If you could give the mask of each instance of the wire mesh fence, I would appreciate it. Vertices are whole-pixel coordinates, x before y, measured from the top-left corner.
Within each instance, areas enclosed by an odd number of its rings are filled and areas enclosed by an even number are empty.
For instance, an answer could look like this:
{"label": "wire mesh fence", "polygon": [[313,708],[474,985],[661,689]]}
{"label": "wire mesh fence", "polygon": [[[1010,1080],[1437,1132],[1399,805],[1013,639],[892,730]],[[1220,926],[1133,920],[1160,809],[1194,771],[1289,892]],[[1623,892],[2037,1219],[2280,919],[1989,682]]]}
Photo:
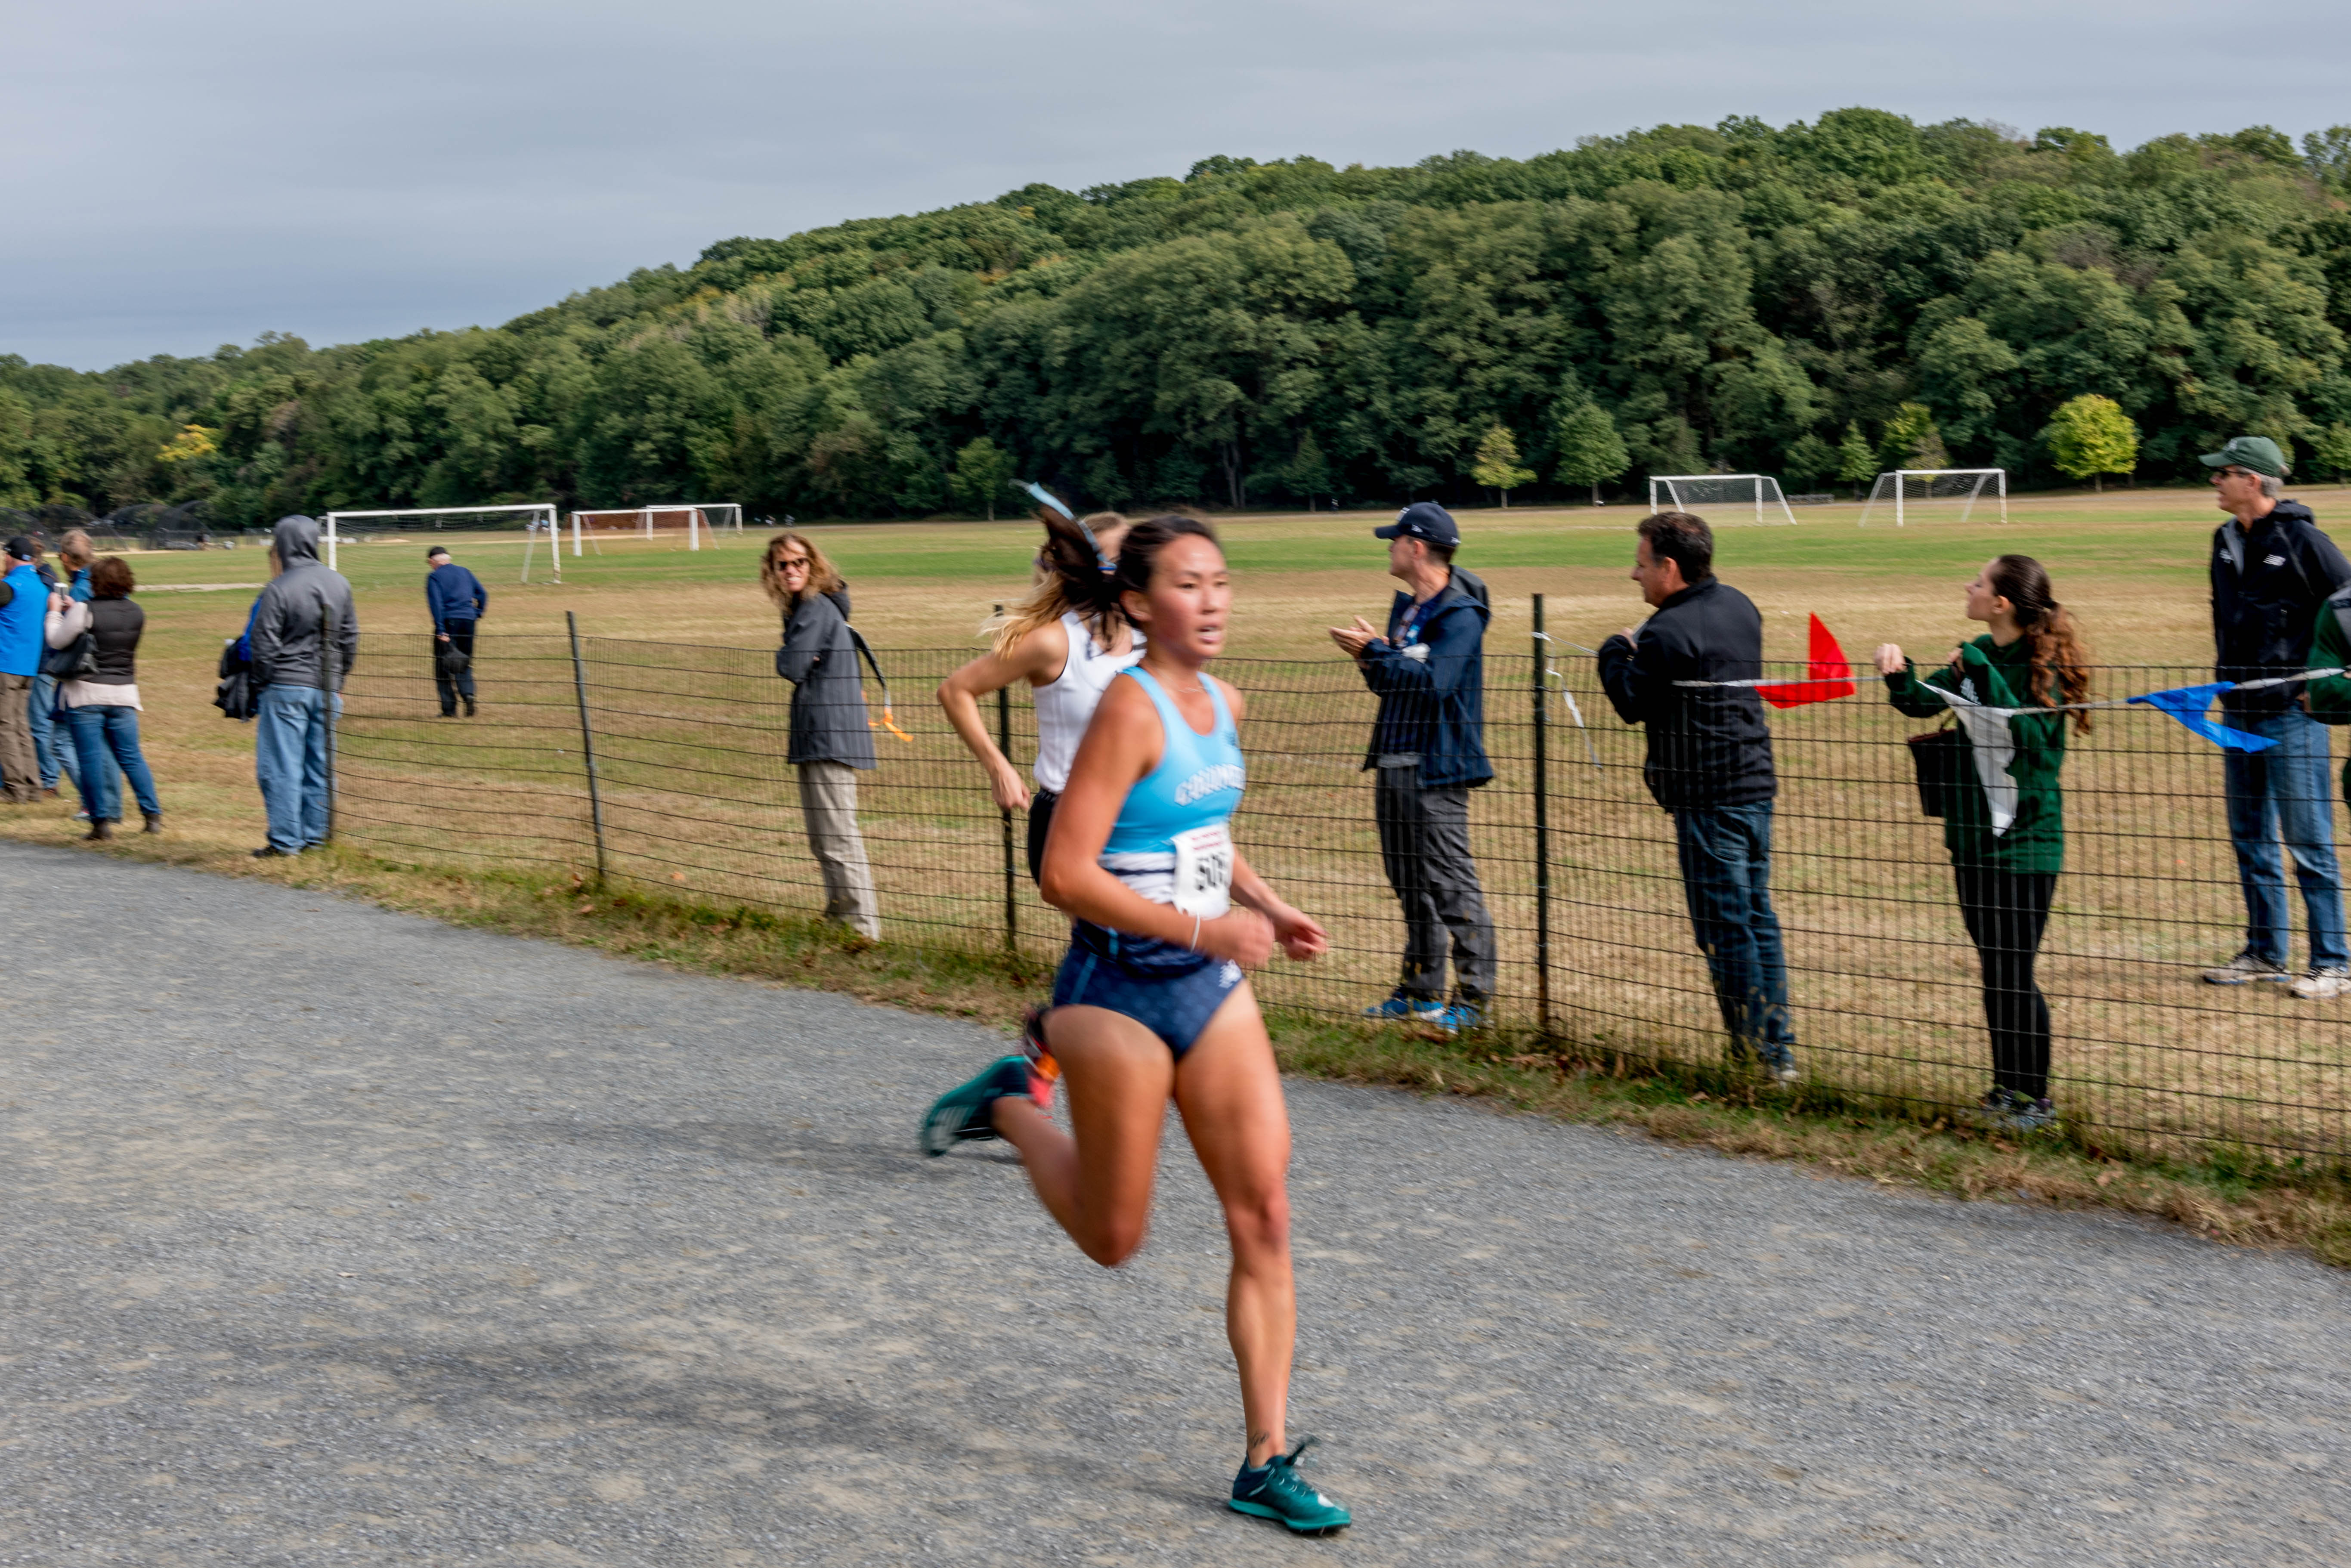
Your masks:
{"label": "wire mesh fence", "polygon": [[[772,650],[484,634],[475,651],[480,716],[441,718],[429,639],[374,637],[352,677],[337,745],[338,833],[362,848],[407,863],[569,869],[712,903],[813,915],[825,905],[824,881],[807,846],[789,747],[790,688],[772,673]],[[2244,946],[2247,923],[2220,751],[2158,712],[2103,711],[2092,734],[2072,737],[2063,766],[2064,857],[2039,948],[2038,984],[2049,1009],[2049,1093],[2064,1124],[2147,1151],[2225,1145],[2336,1164],[2351,1154],[2351,1000],[2302,1000],[2280,984],[2205,985],[2199,975]],[[1471,796],[1471,842],[1499,949],[1495,1021],[1637,1058],[1717,1064],[1730,1047],[1715,983],[1694,933],[1675,823],[1644,782],[1645,734],[1614,716],[1591,661],[1539,643],[1532,653],[1485,655],[1485,739],[1496,778]],[[1941,822],[1923,814],[1907,738],[1927,726],[1889,707],[1881,684],[1865,679],[1855,695],[1770,716],[1776,776],[1769,884],[1785,941],[1789,1019],[1803,1079],[1852,1098],[1926,1112],[1974,1108],[1992,1078],[1981,958],[1963,920]],[[1332,932],[1332,953],[1311,966],[1276,961],[1256,982],[1269,1004],[1353,1018],[1395,985],[1405,932],[1382,862],[1364,749],[1377,703],[1352,664],[1332,660],[1221,660],[1217,671],[1246,694],[1249,786],[1235,833],[1252,864]],[[878,767],[859,776],[859,815],[887,937],[1057,957],[1067,921],[1036,898],[1011,821],[927,693],[969,650],[881,650],[904,736],[877,730]],[[984,711],[1023,770],[1036,750],[1033,709],[1019,689]],[[2203,671],[2147,667],[2097,671],[2100,696],[2187,685]]]}

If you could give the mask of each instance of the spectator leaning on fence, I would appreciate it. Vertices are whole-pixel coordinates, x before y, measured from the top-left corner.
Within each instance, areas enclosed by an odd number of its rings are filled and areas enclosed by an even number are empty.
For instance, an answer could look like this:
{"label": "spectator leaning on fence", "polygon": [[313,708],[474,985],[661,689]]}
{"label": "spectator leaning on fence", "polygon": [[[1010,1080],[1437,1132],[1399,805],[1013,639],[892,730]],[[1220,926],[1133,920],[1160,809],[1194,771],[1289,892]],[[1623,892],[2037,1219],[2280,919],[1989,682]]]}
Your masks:
{"label": "spectator leaning on fence", "polygon": [[[2060,771],[2064,758],[2066,714],[2022,714],[2008,719],[1999,731],[2010,759],[1978,756],[1970,729],[1956,731],[1960,758],[1956,787],[1942,799],[1945,845],[1951,859],[1963,923],[1980,956],[1982,1002],[1991,1047],[1993,1083],[1980,1107],[2002,1130],[2040,1131],[2056,1120],[2048,1091],[2052,1019],[2033,973],[2064,852]],[[1914,717],[1936,717],[1951,709],[1929,686],[1988,707],[2031,709],[2088,701],[2087,659],[2070,615],[2056,600],[2045,570],[2033,558],[2005,554],[1988,564],[1967,588],[1965,614],[1990,631],[1956,651],[1949,665],[1920,680],[1896,643],[1881,644],[1875,656],[1894,708]],[[2088,711],[2070,716],[2078,731],[2092,728]],[[1987,762],[1998,769],[1994,779],[1979,770]],[[1995,802],[1991,783],[2003,786]]]}
{"label": "spectator leaning on fence", "polygon": [[162,810],[140,743],[138,716],[141,707],[136,682],[136,653],[143,631],[143,610],[130,600],[136,584],[132,570],[121,558],[110,556],[98,561],[90,578],[94,596],[87,602],[72,601],[63,590],[55,593],[46,621],[46,643],[53,651],[73,648],[89,635],[88,673],[61,675],[56,688],[65,728],[78,754],[85,810],[90,821],[88,841],[109,841],[121,818],[121,783],[127,779],[141,806],[146,833],[162,831]]}
{"label": "spectator leaning on fence", "polygon": [[[1395,523],[1372,531],[1389,543],[1389,573],[1406,584],[1394,598],[1384,635],[1359,616],[1351,628],[1330,628],[1332,640],[1354,659],[1379,705],[1364,768],[1374,772],[1374,808],[1385,873],[1402,906],[1406,934],[1399,983],[1389,998],[1366,1009],[1367,1016],[1424,1022],[1449,1031],[1483,1023],[1496,984],[1497,944],[1470,846],[1468,791],[1492,779],[1482,739],[1482,636],[1490,615],[1483,582],[1450,563],[1461,539],[1456,521],[1439,506],[1426,502],[1405,507]],[[1454,995],[1447,1000],[1445,984],[1448,932],[1454,972]]]}
{"label": "spectator leaning on fence", "polygon": [[837,572],[810,541],[789,530],[771,538],[760,568],[761,587],[784,612],[783,640],[775,662],[778,674],[792,684],[788,760],[798,768],[799,790],[810,849],[821,867],[826,894],[825,915],[872,939],[880,936],[877,899],[857,820],[856,771],[875,768],[873,739],[861,685],[856,643],[846,620],[847,593]]}
{"label": "spectator leaning on fence", "polygon": [[1713,576],[1713,536],[1703,519],[1685,512],[1655,513],[1638,523],[1634,580],[1655,612],[1643,626],[1608,638],[1597,652],[1601,680],[1619,717],[1647,730],[1645,779],[1656,801],[1674,817],[1679,865],[1694,930],[1736,1058],[1757,1058],[1776,1082],[1796,1078],[1782,938],[1769,887],[1776,774],[1761,701],[1752,686],[1679,686],[1679,681],[1751,682],[1761,677],[1761,622],[1750,600]]}
{"label": "spectator leaning on fence", "polygon": [[[2351,991],[2351,946],[2346,946],[2342,880],[2335,845],[2327,732],[2304,710],[2301,682],[2220,694],[2224,723],[2276,742],[2262,752],[2226,750],[2223,758],[2228,821],[2249,918],[2244,947],[2231,961],[2203,972],[2211,983],[2283,982],[2290,978],[2290,915],[2278,843],[2281,834],[2293,859],[2308,921],[2309,967],[2291,987],[2297,997],[2327,1000]],[[2308,667],[2314,626],[2328,597],[2351,580],[2351,566],[2301,502],[2280,498],[2286,465],[2278,445],[2267,437],[2240,435],[2200,460],[2212,469],[2218,507],[2232,517],[2215,531],[2210,570],[2217,680],[2242,682],[2294,675]]]}
{"label": "spectator leaning on fence", "polygon": [[278,572],[262,591],[249,624],[253,679],[258,689],[255,767],[267,817],[267,844],[253,852],[256,859],[294,855],[325,841],[330,822],[329,723],[357,652],[359,633],[350,583],[318,559],[319,526],[308,516],[291,516],[279,519],[272,532]]}
{"label": "spectator leaning on fence", "polygon": [[[460,697],[467,718],[476,714],[476,686],[471,665],[477,623],[486,611],[486,591],[474,573],[453,561],[446,548],[436,546],[428,551],[427,601],[434,631],[434,677],[442,717],[455,716]],[[464,664],[454,672],[445,666],[444,649],[462,654]]]}

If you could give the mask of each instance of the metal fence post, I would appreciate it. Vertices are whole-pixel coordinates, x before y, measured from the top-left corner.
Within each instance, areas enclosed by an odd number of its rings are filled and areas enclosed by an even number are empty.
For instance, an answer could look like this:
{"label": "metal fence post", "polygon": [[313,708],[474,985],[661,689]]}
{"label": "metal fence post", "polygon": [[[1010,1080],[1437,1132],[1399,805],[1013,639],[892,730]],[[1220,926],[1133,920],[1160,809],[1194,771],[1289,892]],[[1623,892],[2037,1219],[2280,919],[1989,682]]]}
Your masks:
{"label": "metal fence post", "polygon": [[334,666],[336,633],[340,628],[330,607],[322,612],[320,658],[321,685],[325,689],[323,695],[325,737],[325,766],[327,802],[326,842],[334,842],[338,821],[338,710],[340,704],[340,692]]}
{"label": "metal fence post", "polygon": [[565,612],[574,677],[576,697],[596,854],[597,880],[601,887],[607,876],[605,825],[601,810],[598,766],[594,747],[584,668],[574,612]]}
{"label": "metal fence post", "polygon": [[[1001,808],[1003,908],[1005,946],[1008,952],[1016,951],[1018,939],[1017,897],[1018,883],[1018,858],[1012,810]],[[1000,687],[997,693],[998,745],[1008,763],[1010,749],[1010,710],[1008,687]],[[1004,611],[999,603],[994,609],[999,616]]]}
{"label": "metal fence post", "polygon": [[1532,695],[1533,818],[1535,846],[1537,1000],[1540,1030],[1547,1038],[1552,1031],[1552,1002],[1551,982],[1551,873],[1548,800],[1546,677],[1548,639],[1544,633],[1544,597],[1539,593],[1532,596],[1533,658]]}

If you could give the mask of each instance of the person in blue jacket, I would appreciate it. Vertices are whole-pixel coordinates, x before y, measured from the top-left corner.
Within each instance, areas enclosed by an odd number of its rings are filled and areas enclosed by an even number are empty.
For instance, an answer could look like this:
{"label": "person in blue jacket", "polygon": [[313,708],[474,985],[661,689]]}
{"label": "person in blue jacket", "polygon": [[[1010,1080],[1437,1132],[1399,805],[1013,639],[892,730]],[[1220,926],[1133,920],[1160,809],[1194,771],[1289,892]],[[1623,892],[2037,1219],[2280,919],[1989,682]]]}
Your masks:
{"label": "person in blue jacket", "polygon": [[39,797],[38,766],[30,716],[32,692],[40,662],[50,589],[35,569],[39,547],[21,535],[5,542],[5,559],[0,559],[0,800],[25,804]]}
{"label": "person in blue jacket", "polygon": [[[486,612],[487,595],[478,579],[467,569],[454,563],[446,548],[436,546],[428,551],[427,602],[434,626],[434,674],[442,717],[455,717],[460,697],[467,718],[476,716],[476,687],[471,664],[478,620]],[[465,666],[453,674],[443,667],[442,652],[450,647],[465,655]]]}
{"label": "person in blue jacket", "polygon": [[[1468,791],[1494,777],[1482,742],[1482,637],[1490,615],[1484,583],[1451,562],[1461,540],[1458,526],[1444,507],[1426,501],[1405,507],[1394,524],[1373,530],[1389,545],[1389,572],[1406,585],[1394,599],[1384,634],[1358,616],[1351,628],[1330,628],[1334,642],[1353,659],[1380,704],[1363,768],[1375,774],[1375,813],[1386,874],[1402,906],[1407,934],[1399,982],[1390,998],[1366,1009],[1366,1016],[1428,1023],[1448,1032],[1483,1023],[1496,980],[1497,944],[1469,842]],[[1449,934],[1455,985],[1449,1001],[1444,986]]]}

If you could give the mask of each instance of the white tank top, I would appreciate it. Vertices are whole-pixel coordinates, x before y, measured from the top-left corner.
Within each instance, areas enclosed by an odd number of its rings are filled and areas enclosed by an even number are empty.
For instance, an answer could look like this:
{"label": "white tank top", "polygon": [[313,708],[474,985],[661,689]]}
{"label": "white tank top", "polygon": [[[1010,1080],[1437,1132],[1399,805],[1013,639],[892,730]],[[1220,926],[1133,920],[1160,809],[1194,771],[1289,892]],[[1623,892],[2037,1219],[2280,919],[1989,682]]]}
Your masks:
{"label": "white tank top", "polygon": [[1134,645],[1123,652],[1096,653],[1088,626],[1077,613],[1069,612],[1061,618],[1070,653],[1057,679],[1032,688],[1040,742],[1032,773],[1039,787],[1057,794],[1065,789],[1076,751],[1104,691],[1119,671],[1137,663],[1143,655],[1139,632],[1131,639]]}

